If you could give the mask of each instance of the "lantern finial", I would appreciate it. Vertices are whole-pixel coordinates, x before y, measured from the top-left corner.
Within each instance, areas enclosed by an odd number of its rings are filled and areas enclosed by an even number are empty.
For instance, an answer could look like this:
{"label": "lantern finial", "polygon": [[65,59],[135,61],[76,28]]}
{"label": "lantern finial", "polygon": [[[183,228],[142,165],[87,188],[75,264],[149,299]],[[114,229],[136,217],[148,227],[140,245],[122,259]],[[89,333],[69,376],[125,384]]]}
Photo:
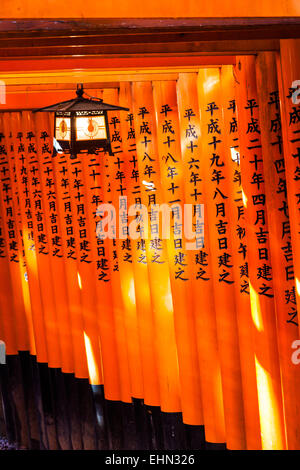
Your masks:
{"label": "lantern finial", "polygon": [[82,98],[84,92],[83,88],[83,84],[81,83],[76,85],[78,86],[77,87],[76,94],[78,98]]}

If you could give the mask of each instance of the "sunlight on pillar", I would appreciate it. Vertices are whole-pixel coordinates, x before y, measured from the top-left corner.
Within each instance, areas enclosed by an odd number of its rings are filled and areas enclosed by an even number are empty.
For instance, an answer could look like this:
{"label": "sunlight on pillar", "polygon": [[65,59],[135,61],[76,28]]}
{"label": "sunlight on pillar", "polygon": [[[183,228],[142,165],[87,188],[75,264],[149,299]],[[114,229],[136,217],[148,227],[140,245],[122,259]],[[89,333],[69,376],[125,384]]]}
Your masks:
{"label": "sunlight on pillar", "polygon": [[128,291],[128,296],[130,301],[132,305],[134,305],[136,304],[135,289],[134,281],[133,277],[130,279]]}
{"label": "sunlight on pillar", "polygon": [[260,333],[264,330],[262,317],[261,313],[260,300],[259,295],[252,286],[250,280],[249,282],[250,294],[251,312],[251,316],[254,324],[256,328]]}
{"label": "sunlight on pillar", "polygon": [[[32,320],[31,303],[29,285],[28,276],[27,272],[22,269],[20,271],[21,278],[22,292],[25,313],[28,331],[29,335],[30,347],[31,354],[36,354],[36,350],[34,333],[33,329]],[[19,253],[20,258],[21,260],[21,256]]]}
{"label": "sunlight on pillar", "polygon": [[239,166],[240,162],[240,156],[239,152],[234,148],[236,147],[230,147],[230,152],[232,161],[238,164]]}
{"label": "sunlight on pillar", "polygon": [[173,312],[173,303],[171,289],[169,289],[169,291],[164,297],[164,304],[166,308],[169,312]]}
{"label": "sunlight on pillar", "polygon": [[33,240],[29,238],[28,230],[27,229],[23,227],[23,238],[25,247],[26,255],[26,260],[28,272],[30,272],[30,275],[34,275],[37,276],[38,274],[37,263],[35,247],[34,242]]}
{"label": "sunlight on pillar", "polygon": [[95,385],[100,384],[100,380],[98,366],[96,359],[94,356],[92,345],[89,337],[84,331],[84,338],[86,354],[88,367],[90,382],[91,384]]}
{"label": "sunlight on pillar", "polygon": [[280,450],[284,449],[284,445],[283,438],[281,434],[280,413],[279,415],[278,405],[273,388],[272,379],[270,375],[262,366],[255,355],[255,362],[257,381],[257,386],[259,406],[260,419],[262,446],[262,450]]}
{"label": "sunlight on pillar", "polygon": [[81,290],[82,288],[82,284],[81,277],[78,271],[77,273],[78,285]]}
{"label": "sunlight on pillar", "polygon": [[203,86],[204,92],[205,94],[209,92],[219,81],[219,77],[211,76],[204,82]]}
{"label": "sunlight on pillar", "polygon": [[298,278],[295,278],[296,288],[297,294],[300,295],[300,282]]}
{"label": "sunlight on pillar", "polygon": [[244,207],[247,208],[247,203],[248,199],[243,190],[242,188],[242,198]]}

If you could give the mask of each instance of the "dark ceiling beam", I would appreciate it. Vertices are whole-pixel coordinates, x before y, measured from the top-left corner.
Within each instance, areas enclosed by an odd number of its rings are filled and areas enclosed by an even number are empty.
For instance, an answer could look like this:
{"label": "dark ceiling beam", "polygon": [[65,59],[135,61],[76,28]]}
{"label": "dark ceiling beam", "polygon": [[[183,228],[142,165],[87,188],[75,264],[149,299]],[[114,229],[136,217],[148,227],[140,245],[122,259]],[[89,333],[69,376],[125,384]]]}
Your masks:
{"label": "dark ceiling beam", "polygon": [[0,20],[0,59],[84,57],[130,57],[142,55],[197,54],[249,54],[266,50],[279,50],[279,39],[293,38],[300,37],[300,18],[201,18],[113,19],[64,19]]}
{"label": "dark ceiling beam", "polygon": [[[0,35],[0,48],[15,48],[38,47],[76,46],[93,45],[110,45],[160,43],[173,43],[178,42],[183,43],[205,41],[216,41],[216,36],[214,32],[194,31],[187,31],[178,33],[180,32],[141,33],[106,34],[106,35],[101,34],[77,35],[72,34],[65,36],[39,37],[38,44],[36,37],[4,37]],[[235,31],[219,31],[217,41],[223,40],[227,41],[232,40],[243,40],[274,39],[274,32],[260,29],[251,31],[245,30],[240,31],[238,39]],[[280,39],[284,39],[291,36],[291,30],[282,35]],[[300,24],[297,31],[299,37]]]}
{"label": "dark ceiling beam", "polygon": [[128,35],[169,33],[184,34],[196,33],[200,35],[197,40],[244,39],[250,38],[263,39],[277,38],[278,39],[300,37],[300,17],[280,17],[278,18],[157,18],[149,19],[114,18],[84,19],[80,18],[70,19],[54,19],[10,20],[0,19],[0,37],[6,38],[47,37],[60,36],[64,37],[73,36],[90,36]]}
{"label": "dark ceiling beam", "polygon": [[152,55],[197,55],[248,54],[253,54],[262,51],[275,51],[279,50],[279,40],[267,39],[269,40],[235,41],[210,41],[161,43],[120,44],[115,45],[109,44],[93,45],[59,46],[32,47],[16,48],[0,48],[0,59],[43,58],[84,57],[137,57],[143,55],[151,56]]}
{"label": "dark ceiling beam", "polygon": [[[266,34],[272,34],[274,38],[281,38],[282,34],[299,35],[300,17],[262,17],[252,18],[247,17],[243,18],[147,18],[142,19],[120,18],[114,18],[84,19],[80,18],[68,19],[26,19],[10,20],[4,19],[0,20],[0,35],[23,37],[30,36],[68,35],[72,33],[88,35],[93,34],[151,33],[168,32],[187,32],[185,31],[203,32],[217,35],[225,32],[238,35],[242,32],[251,32],[256,31],[259,35]],[[236,35],[236,40],[240,37]]]}

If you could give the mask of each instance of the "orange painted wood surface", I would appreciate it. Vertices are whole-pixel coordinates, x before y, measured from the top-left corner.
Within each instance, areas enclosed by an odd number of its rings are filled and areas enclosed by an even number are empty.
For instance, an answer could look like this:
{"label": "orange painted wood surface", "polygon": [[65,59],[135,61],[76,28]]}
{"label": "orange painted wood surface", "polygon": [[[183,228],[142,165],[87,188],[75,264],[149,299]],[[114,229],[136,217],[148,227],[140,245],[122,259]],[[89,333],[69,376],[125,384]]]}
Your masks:
{"label": "orange painted wood surface", "polygon": [[210,3],[193,0],[187,0],[183,5],[180,1],[174,2],[167,0],[163,2],[155,0],[148,4],[142,5],[136,0],[127,1],[119,0],[112,4],[109,0],[105,0],[99,5],[89,2],[84,5],[78,1],[66,1],[63,5],[56,0],[48,4],[42,4],[35,0],[31,2],[28,0],[16,0],[12,6],[10,0],[3,0],[2,11],[2,18],[70,18],[70,12],[73,19],[74,18],[158,18],[162,17],[169,18],[180,17],[184,18],[189,17],[220,17],[283,16],[300,16],[299,4],[292,0],[285,1],[281,0],[266,0],[262,3],[257,0],[246,0],[243,2],[236,0],[228,1],[214,0]]}
{"label": "orange painted wood surface", "polygon": [[262,442],[262,448],[282,449],[286,446],[284,429],[280,375],[280,370],[276,332],[276,320],[272,271],[267,259],[270,249],[271,240],[268,229],[267,208],[260,204],[265,198],[265,186],[263,156],[260,131],[257,125],[259,118],[256,77],[255,72],[255,61],[253,57],[239,58],[239,62],[237,78],[239,85],[237,89],[237,108],[241,157],[242,187],[245,209],[247,250],[248,254],[249,287],[251,306],[252,326],[257,382],[257,386]]}
{"label": "orange painted wood surface", "polygon": [[[103,384],[106,399],[130,403],[133,397],[142,399],[146,405],[159,406],[163,412],[181,412],[184,424],[204,426],[207,442],[226,443],[228,449],[299,449],[299,427],[297,393],[299,386],[298,365],[291,360],[299,334],[297,310],[298,290],[298,202],[297,137],[299,129],[298,109],[283,92],[298,70],[294,63],[297,43],[282,43],[282,62],[271,53],[250,57],[238,57],[236,67],[225,65],[181,72],[176,79],[120,81],[118,86],[98,89],[96,95],[130,110],[108,114],[113,155],[83,153],[74,158],[68,154],[52,152],[53,116],[28,111],[4,113],[0,116],[0,246],[1,279],[0,298],[0,335],[6,343],[8,354],[16,354],[18,350],[29,350],[38,360],[97,385]],[[165,239],[160,217],[155,213],[158,204],[170,205],[170,236]],[[116,238],[99,238],[99,230],[110,211],[116,215],[113,225]],[[48,96],[55,102],[55,92]],[[102,204],[111,204],[104,210]]]}

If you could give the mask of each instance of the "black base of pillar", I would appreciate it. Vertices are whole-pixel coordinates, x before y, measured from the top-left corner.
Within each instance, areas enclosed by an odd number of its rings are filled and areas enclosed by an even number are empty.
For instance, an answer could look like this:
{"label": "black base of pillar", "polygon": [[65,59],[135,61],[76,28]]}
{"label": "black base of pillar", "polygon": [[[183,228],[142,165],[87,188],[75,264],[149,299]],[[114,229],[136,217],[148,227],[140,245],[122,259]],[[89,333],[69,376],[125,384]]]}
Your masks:
{"label": "black base of pillar", "polygon": [[45,364],[37,363],[36,358],[27,352],[21,352],[15,356],[7,356],[7,364],[0,366],[0,433],[5,432],[8,441],[16,444],[18,448],[37,450],[167,450],[171,451],[194,450],[226,450],[225,444],[212,444],[205,442],[204,427],[183,424],[181,413],[162,413],[159,407],[145,405],[143,400],[133,398],[131,403],[106,400],[103,386],[90,386],[88,379],[78,379],[72,374],[62,373],[61,369],[51,369]]}

